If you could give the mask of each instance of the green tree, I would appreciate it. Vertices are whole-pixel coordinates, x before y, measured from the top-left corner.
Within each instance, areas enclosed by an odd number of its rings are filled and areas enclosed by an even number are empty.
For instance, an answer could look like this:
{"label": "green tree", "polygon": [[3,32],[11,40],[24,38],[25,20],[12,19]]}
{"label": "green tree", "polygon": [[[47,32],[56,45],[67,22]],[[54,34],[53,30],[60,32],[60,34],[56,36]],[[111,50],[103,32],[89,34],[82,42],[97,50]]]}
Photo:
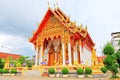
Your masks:
{"label": "green tree", "polygon": [[2,69],[4,66],[4,64],[1,58],[0,59],[0,68]]}
{"label": "green tree", "polygon": [[[120,41],[119,39],[118,45],[120,46]],[[120,47],[119,50],[117,51],[120,51]]]}
{"label": "green tree", "polygon": [[29,57],[27,56],[28,57],[22,56],[18,59],[16,64],[19,63],[22,65],[22,64],[26,63],[26,62]]}
{"label": "green tree", "polygon": [[32,67],[34,64],[33,60],[31,59],[30,59],[26,60],[26,62],[28,67]]}
{"label": "green tree", "polygon": [[105,73],[109,70],[105,67],[101,67],[103,68],[100,68],[103,73]]}
{"label": "green tree", "polygon": [[109,43],[107,43],[107,46],[106,44],[103,50],[103,53],[106,55],[112,55],[114,52],[114,47]]}
{"label": "green tree", "polygon": [[[117,51],[115,54],[117,58],[117,63],[120,65],[120,51]],[[120,66],[118,67],[120,68]]]}
{"label": "green tree", "polygon": [[115,53],[114,54],[114,49],[112,45],[108,43],[109,44],[106,44],[103,50],[103,52],[106,56],[106,57],[103,62],[106,68],[110,71],[111,71],[112,75],[112,77],[117,77],[116,73],[117,74],[118,73],[118,69],[119,65],[116,60],[117,59]]}

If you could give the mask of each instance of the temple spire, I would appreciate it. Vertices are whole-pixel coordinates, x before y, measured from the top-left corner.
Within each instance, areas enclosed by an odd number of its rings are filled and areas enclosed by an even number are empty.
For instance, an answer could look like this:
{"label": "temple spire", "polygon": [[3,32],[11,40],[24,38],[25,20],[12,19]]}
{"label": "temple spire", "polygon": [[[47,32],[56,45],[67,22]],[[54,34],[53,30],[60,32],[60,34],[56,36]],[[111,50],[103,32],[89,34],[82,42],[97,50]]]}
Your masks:
{"label": "temple spire", "polygon": [[49,10],[50,8],[50,4],[48,0],[47,0],[48,8]]}
{"label": "temple spire", "polygon": [[58,5],[57,0],[55,4],[54,2],[54,8],[57,9],[58,9]]}
{"label": "temple spire", "polygon": [[58,8],[58,4],[57,0],[56,1],[56,8]]}

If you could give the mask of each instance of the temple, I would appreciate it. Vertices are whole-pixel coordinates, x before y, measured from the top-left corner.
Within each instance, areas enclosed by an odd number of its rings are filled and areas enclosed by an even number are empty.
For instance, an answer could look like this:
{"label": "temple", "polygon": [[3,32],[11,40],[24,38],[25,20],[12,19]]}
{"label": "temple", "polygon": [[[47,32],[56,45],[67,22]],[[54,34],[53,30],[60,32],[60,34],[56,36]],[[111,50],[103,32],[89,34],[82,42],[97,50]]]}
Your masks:
{"label": "temple", "polygon": [[94,49],[94,45],[95,45],[87,30],[87,26],[83,28],[83,25],[76,25],[76,22],[71,21],[69,16],[66,16],[66,15],[61,9],[57,7],[53,9],[49,7],[46,13],[41,22],[38,26],[38,28],[35,32],[34,30],[32,37],[28,40],[34,45],[36,51],[35,66],[42,65],[50,66],[63,65],[63,66],[68,65],[77,65],[81,64],[89,66],[92,66],[92,50]]}

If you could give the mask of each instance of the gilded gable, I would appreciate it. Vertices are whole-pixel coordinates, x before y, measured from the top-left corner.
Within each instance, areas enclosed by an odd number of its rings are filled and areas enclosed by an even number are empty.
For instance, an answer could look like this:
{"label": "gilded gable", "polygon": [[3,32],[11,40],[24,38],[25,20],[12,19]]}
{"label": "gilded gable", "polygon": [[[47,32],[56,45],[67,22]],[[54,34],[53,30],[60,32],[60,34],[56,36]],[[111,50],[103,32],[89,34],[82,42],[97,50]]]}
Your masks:
{"label": "gilded gable", "polygon": [[44,27],[42,31],[42,33],[46,32],[50,32],[56,30],[63,29],[61,22],[52,14],[51,15]]}

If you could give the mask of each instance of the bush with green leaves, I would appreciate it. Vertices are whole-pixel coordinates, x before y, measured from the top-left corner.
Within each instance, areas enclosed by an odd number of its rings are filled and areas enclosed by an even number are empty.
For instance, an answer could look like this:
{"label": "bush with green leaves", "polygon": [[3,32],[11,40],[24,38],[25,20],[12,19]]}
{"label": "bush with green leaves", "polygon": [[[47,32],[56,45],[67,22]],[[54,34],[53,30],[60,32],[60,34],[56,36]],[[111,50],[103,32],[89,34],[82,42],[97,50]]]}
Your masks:
{"label": "bush with green leaves", "polygon": [[101,70],[104,74],[105,73],[109,70],[105,67],[102,67]]}
{"label": "bush with green leaves", "polygon": [[4,73],[3,72],[3,69],[0,69],[0,74]]}
{"label": "bush with green leaves", "polygon": [[69,72],[67,68],[63,68],[62,70],[62,74],[68,74],[68,72]]}
{"label": "bush with green leaves", "polygon": [[103,51],[105,55],[112,55],[114,52],[114,47],[109,43],[107,43],[104,48]]}
{"label": "bush with green leaves", "polygon": [[9,73],[10,72],[6,69],[5,69],[1,72],[5,73]]}
{"label": "bush with green leaves", "polygon": [[82,68],[78,68],[76,72],[78,73],[76,74],[83,75],[84,74],[84,70]]}
{"label": "bush with green leaves", "polygon": [[112,45],[110,44],[106,44],[103,50],[103,52],[106,56],[103,62],[106,68],[110,71],[111,71],[112,75],[112,77],[117,78],[117,76],[119,65],[116,60],[117,60],[117,56],[118,58],[117,53],[114,53],[114,49]]}
{"label": "bush with green leaves", "polygon": [[4,63],[0,57],[0,69],[3,69],[4,65]]}
{"label": "bush with green leaves", "polygon": [[16,74],[17,72],[17,70],[15,69],[13,69],[9,72],[12,74]]}
{"label": "bush with green leaves", "polygon": [[49,74],[54,74],[55,73],[55,69],[53,68],[49,68],[48,70]]}
{"label": "bush with green leaves", "polygon": [[85,71],[86,74],[92,74],[92,69],[90,68],[86,68]]}
{"label": "bush with green leaves", "polygon": [[[120,51],[117,51],[115,54],[117,58],[117,63],[120,65]],[[120,67],[120,66],[119,66],[119,67]]]}

